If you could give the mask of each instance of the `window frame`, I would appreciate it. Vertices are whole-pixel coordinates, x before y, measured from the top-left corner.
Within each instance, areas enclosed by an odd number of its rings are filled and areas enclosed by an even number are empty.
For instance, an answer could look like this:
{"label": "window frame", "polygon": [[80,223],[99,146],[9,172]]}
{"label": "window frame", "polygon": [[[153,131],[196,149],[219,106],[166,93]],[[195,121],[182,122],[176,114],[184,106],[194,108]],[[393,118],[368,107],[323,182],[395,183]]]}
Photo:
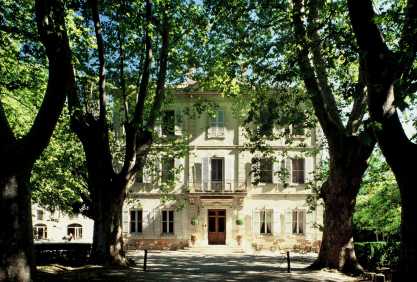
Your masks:
{"label": "window frame", "polygon": [[[259,234],[265,236],[269,236],[273,234],[273,209],[263,209],[259,211]],[[270,220],[269,225],[269,231],[268,228],[268,219]]]}
{"label": "window frame", "polygon": [[[165,235],[171,235],[175,234],[175,215],[174,210],[171,209],[161,210],[161,225],[162,229],[160,230],[162,231],[161,233]],[[166,213],[166,218],[164,221],[164,213]],[[164,231],[164,224],[165,226],[166,231]],[[171,229],[170,224],[172,224],[172,228]],[[169,216],[172,215],[172,218]]]}
{"label": "window frame", "polygon": [[[259,182],[262,183],[267,184],[271,184],[273,183],[274,163],[273,159],[269,158],[260,158],[258,163],[259,167]],[[265,162],[270,162],[270,168],[271,169],[263,169],[263,163],[265,166]],[[268,164],[269,166],[269,163],[267,163]]]}
{"label": "window frame", "polygon": [[[214,117],[209,117],[209,122],[208,137],[211,138],[223,138],[225,134],[225,111],[222,109],[217,109]],[[219,117],[221,116],[222,118]]]}
{"label": "window frame", "polygon": [[71,234],[70,233],[69,230],[70,228],[74,229],[74,231],[73,235],[72,240],[79,240],[83,239],[83,228],[81,224],[77,223],[74,223],[67,225],[67,235]]}
{"label": "window frame", "polygon": [[[305,158],[292,158],[291,161],[291,183],[296,184],[305,184],[306,181],[305,176]],[[298,162],[296,161],[303,161],[298,164],[302,163],[302,169],[299,168],[295,169],[294,162]]]}
{"label": "window frame", "polygon": [[[162,112],[161,123],[161,132],[162,136],[170,137],[175,136],[175,132],[176,118],[175,110],[166,110]],[[168,115],[168,113],[170,114],[169,119],[167,119]],[[166,122],[169,121],[169,123]],[[171,115],[172,113],[172,117]]]}
{"label": "window frame", "polygon": [[36,219],[40,221],[43,221],[44,220],[45,212],[43,210],[39,209],[37,209]]}
{"label": "window frame", "polygon": [[[161,183],[167,183],[175,181],[175,174],[173,170],[175,169],[175,158],[169,157],[162,157],[161,160]],[[169,162],[167,161],[172,162],[172,167],[171,165],[167,171],[166,162]]]}
{"label": "window frame", "polygon": [[[33,226],[33,234],[34,240],[46,240],[48,238],[47,233],[48,229],[46,224],[38,223]],[[40,229],[44,230],[42,231],[43,237],[41,238],[39,238],[39,234],[38,230],[40,230]]]}
{"label": "window frame", "polygon": [[292,212],[292,234],[295,235],[305,235],[306,233],[306,210],[302,209],[294,209]]}
{"label": "window frame", "polygon": [[[132,234],[139,234],[143,233],[143,210],[141,209],[131,209],[129,212],[129,233]],[[133,222],[132,219],[132,212],[133,212],[135,216]],[[134,231],[132,231],[132,223],[134,223]],[[140,213],[140,218],[139,215],[139,211]]]}

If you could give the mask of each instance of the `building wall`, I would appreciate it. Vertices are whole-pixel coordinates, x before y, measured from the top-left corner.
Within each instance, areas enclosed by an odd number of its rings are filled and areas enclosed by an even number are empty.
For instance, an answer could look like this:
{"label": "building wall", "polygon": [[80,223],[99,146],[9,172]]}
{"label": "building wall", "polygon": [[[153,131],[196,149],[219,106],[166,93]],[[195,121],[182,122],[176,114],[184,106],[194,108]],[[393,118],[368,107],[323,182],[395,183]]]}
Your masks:
{"label": "building wall", "polygon": [[[53,212],[43,208],[36,204],[32,204],[32,220],[33,228],[39,225],[45,225],[47,229],[47,234],[46,239],[37,240],[35,235],[35,242],[61,242],[65,241],[64,237],[67,236],[68,226],[72,224],[78,224],[82,226],[82,238],[76,239],[71,240],[71,242],[80,242],[91,243],[93,236],[94,221],[82,215],[78,214],[71,216],[60,211],[56,210]],[[43,219],[38,218],[38,211],[41,211],[43,214]]]}
{"label": "building wall", "polygon": [[[123,223],[128,248],[169,248],[174,249],[186,246],[208,246],[208,209],[226,209],[226,245],[237,246],[247,249],[256,250],[302,249],[307,250],[318,248],[321,238],[321,232],[313,226],[322,223],[322,209],[305,214],[305,229],[303,234],[292,234],[292,211],[297,210],[307,211],[306,198],[309,193],[304,184],[292,183],[291,166],[291,158],[303,157],[305,161],[304,182],[312,181],[312,174],[318,163],[317,156],[311,154],[303,156],[299,145],[303,143],[303,149],[312,150],[316,148],[316,131],[307,132],[304,136],[297,137],[291,145],[287,145],[283,139],[269,142],[278,161],[273,164],[273,183],[260,183],[254,186],[251,172],[251,161],[254,155],[244,149],[246,142],[244,130],[240,125],[239,119],[234,116],[230,100],[211,93],[210,95],[178,95],[169,109],[180,111],[191,106],[197,96],[216,102],[224,112],[224,133],[221,137],[209,135],[209,116],[204,113],[193,120],[184,116],[180,131],[176,129],[176,134],[189,137],[189,152],[184,158],[175,160],[175,165],[185,167],[184,172],[178,176],[176,186],[172,194],[176,196],[177,200],[164,203],[160,200],[161,195],[157,184],[133,184],[129,200],[125,204],[123,212]],[[210,172],[210,162],[211,158],[222,158],[224,165],[222,191],[211,191]],[[161,209],[175,209],[175,234],[165,235],[161,233]],[[141,209],[143,213],[143,232],[134,234],[129,233],[129,212],[133,209]],[[272,233],[267,235],[259,234],[259,212],[265,209],[273,211]],[[284,184],[277,173],[283,166],[290,171],[289,182]],[[243,219],[243,225],[236,225],[237,218]],[[192,219],[199,219],[196,225],[191,224]],[[282,154],[285,149],[286,155]],[[273,129],[277,131],[284,129]]]}

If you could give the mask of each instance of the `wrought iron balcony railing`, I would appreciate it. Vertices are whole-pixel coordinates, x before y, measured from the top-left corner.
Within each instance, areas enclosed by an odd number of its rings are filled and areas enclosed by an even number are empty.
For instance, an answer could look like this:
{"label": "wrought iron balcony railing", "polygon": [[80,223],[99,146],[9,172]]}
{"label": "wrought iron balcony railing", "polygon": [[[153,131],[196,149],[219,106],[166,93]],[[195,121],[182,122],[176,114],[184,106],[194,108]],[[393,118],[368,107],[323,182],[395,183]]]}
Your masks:
{"label": "wrought iron balcony railing", "polygon": [[223,192],[227,193],[236,192],[246,192],[248,188],[248,183],[243,180],[236,180],[230,179],[232,180],[214,180],[199,182],[198,183],[194,182],[189,183],[190,188],[190,192],[197,193],[218,192],[216,193]]}

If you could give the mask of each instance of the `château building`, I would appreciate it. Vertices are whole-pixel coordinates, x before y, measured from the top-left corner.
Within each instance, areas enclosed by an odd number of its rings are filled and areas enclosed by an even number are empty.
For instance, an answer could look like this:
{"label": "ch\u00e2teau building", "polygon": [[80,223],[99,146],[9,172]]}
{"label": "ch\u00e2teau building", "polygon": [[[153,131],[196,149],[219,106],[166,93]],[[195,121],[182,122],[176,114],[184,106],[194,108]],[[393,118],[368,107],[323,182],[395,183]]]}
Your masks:
{"label": "ch\u00e2teau building", "polygon": [[[145,168],[136,181],[130,188],[123,210],[123,230],[127,249],[175,249],[187,247],[209,247],[213,245],[221,245],[248,250],[267,250],[274,251],[286,249],[318,250],[322,234],[317,226],[322,224],[323,213],[320,205],[314,212],[309,212],[306,200],[311,191],[306,188],[306,183],[313,181],[313,172],[319,164],[319,156],[312,153],[317,147],[317,130],[298,128],[291,128],[296,136],[291,144],[287,144],[283,138],[269,142],[273,153],[271,158],[263,158],[247,149],[248,142],[242,120],[234,112],[232,100],[216,92],[207,92],[184,91],[176,93],[170,106],[166,107],[158,129],[162,137],[182,138],[186,136],[188,150],[185,156],[179,158],[151,156],[153,160],[158,159],[159,173],[150,172],[150,168]],[[217,105],[212,114],[204,112],[194,117],[184,113],[202,100]],[[163,183],[173,178],[175,185],[165,198],[160,188]],[[287,171],[286,182],[280,175],[280,171]],[[175,169],[179,171],[175,176],[169,173]],[[254,170],[257,165],[256,181]],[[275,127],[275,131],[284,130]]]}

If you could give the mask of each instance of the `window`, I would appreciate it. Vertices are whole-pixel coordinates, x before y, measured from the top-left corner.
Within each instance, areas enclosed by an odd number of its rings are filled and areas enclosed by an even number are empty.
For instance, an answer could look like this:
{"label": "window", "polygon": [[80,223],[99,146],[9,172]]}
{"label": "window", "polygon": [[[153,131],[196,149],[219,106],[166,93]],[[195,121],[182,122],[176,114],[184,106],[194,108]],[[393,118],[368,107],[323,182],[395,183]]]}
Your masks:
{"label": "window", "polygon": [[163,233],[172,234],[174,233],[174,211],[170,210],[163,210],[162,213],[162,231]]}
{"label": "window", "polygon": [[173,136],[175,133],[175,111],[171,110],[167,111],[164,111],[162,115],[162,135],[167,136]]}
{"label": "window", "polygon": [[305,183],[305,177],[304,179],[305,169],[305,160],[301,158],[299,159],[292,159],[292,182],[300,184]]}
{"label": "window", "polygon": [[47,226],[44,224],[35,224],[33,230],[33,235],[35,240],[38,240],[47,239]]}
{"label": "window", "polygon": [[142,233],[143,211],[142,213],[142,210],[131,210],[130,213],[130,233]]}
{"label": "window", "polygon": [[273,163],[272,159],[260,159],[259,167],[260,171],[260,182],[263,183],[272,183],[273,181]]}
{"label": "window", "polygon": [[37,220],[43,220],[44,218],[44,211],[42,210],[37,210]]}
{"label": "window", "polygon": [[217,110],[215,116],[210,118],[209,129],[209,137],[223,137],[224,135],[224,111],[222,110]]}
{"label": "window", "polygon": [[141,169],[136,173],[135,182],[140,184],[144,183],[143,170],[143,168]]}
{"label": "window", "polygon": [[264,210],[260,211],[260,234],[272,234],[272,216],[273,210],[269,209],[268,210]]}
{"label": "window", "polygon": [[162,183],[172,182],[174,179],[174,170],[175,162],[173,158],[163,158],[162,161],[162,168],[161,177]]}
{"label": "window", "polygon": [[299,123],[297,124],[293,124],[292,127],[292,134],[296,136],[303,136],[305,134],[304,125]]}
{"label": "window", "polygon": [[273,119],[269,110],[263,107],[261,112],[260,113],[260,121],[259,130],[261,135],[268,136],[272,136],[273,134],[274,123]]}
{"label": "window", "polygon": [[304,234],[305,232],[305,224],[306,212],[303,210],[293,210],[292,215],[292,233],[295,234]]}
{"label": "window", "polygon": [[67,230],[67,235],[69,235],[71,239],[69,240],[73,239],[75,240],[82,239],[82,225],[80,224],[75,223],[73,224],[68,225]]}

